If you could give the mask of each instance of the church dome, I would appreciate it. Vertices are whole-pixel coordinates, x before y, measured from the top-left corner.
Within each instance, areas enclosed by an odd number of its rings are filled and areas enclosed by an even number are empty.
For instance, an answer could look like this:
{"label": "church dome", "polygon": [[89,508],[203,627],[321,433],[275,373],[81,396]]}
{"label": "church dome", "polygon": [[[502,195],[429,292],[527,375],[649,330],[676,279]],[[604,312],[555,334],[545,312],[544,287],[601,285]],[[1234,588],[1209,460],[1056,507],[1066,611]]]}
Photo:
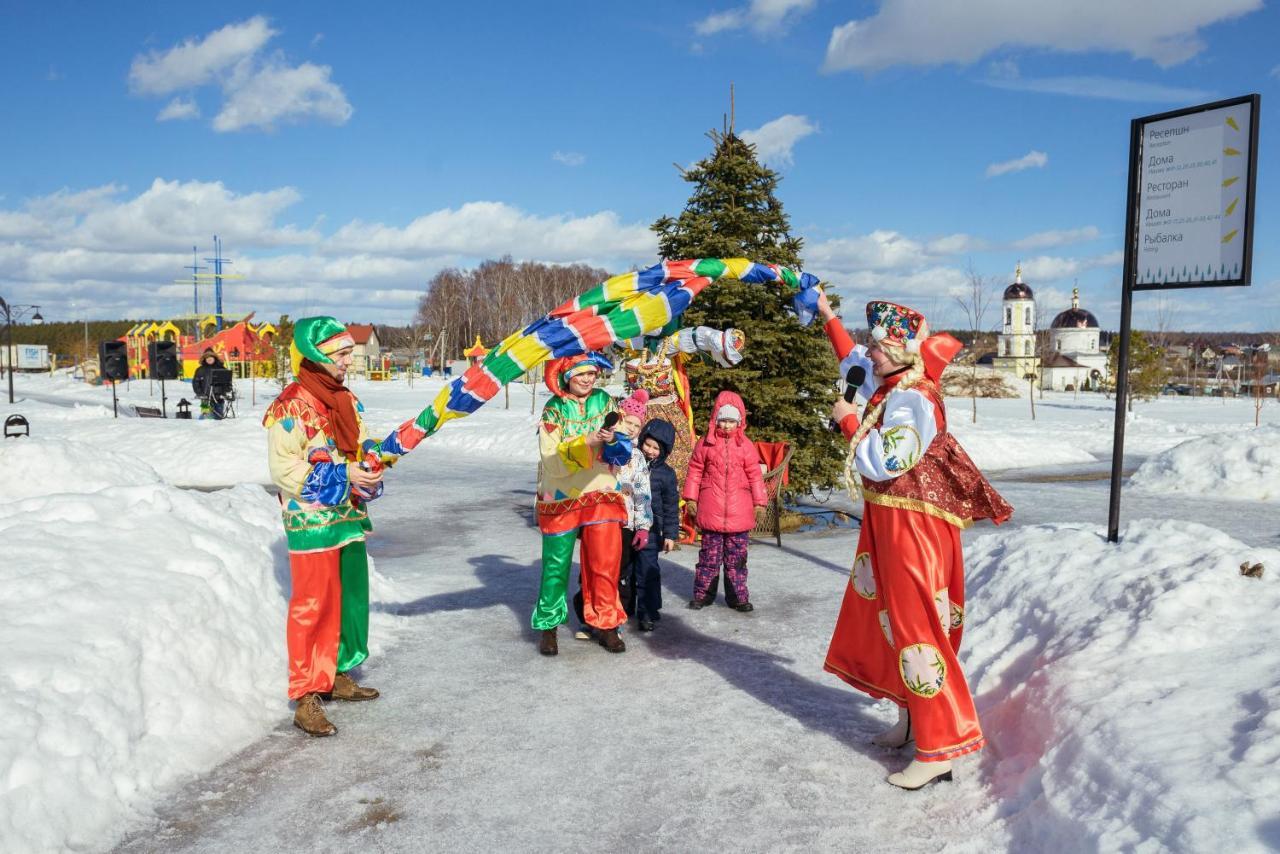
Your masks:
{"label": "church dome", "polygon": [[1073,289],[1072,307],[1059,313],[1051,323],[1051,329],[1094,328],[1099,328],[1099,324],[1095,316],[1090,312],[1079,307],[1078,289]]}
{"label": "church dome", "polygon": [[1022,280],[1020,265],[1016,268],[1015,277],[1015,281],[1006,288],[1003,294],[1003,300],[1033,300],[1034,296],[1032,291]]}
{"label": "church dome", "polygon": [[1074,328],[1098,328],[1099,324],[1094,315],[1086,310],[1075,308],[1065,310],[1057,315],[1051,323],[1051,328],[1057,329]]}
{"label": "church dome", "polygon": [[1026,284],[1019,282],[1015,282],[1006,288],[1003,295],[1003,300],[1030,300],[1034,299],[1033,292]]}

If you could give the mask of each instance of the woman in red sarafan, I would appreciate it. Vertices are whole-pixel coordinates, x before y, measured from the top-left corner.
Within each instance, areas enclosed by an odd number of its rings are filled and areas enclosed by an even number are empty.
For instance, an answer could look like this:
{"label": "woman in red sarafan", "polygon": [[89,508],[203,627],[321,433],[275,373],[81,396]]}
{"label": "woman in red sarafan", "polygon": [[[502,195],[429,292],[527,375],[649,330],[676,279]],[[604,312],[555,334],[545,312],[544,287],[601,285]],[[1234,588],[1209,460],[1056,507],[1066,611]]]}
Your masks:
{"label": "woman in red sarafan", "polygon": [[1012,508],[992,487],[949,432],[939,383],[942,371],[962,346],[946,333],[930,336],[925,317],[911,309],[881,300],[867,304],[872,344],[856,347],[822,295],[818,308],[845,377],[855,365],[864,370],[860,391],[868,403],[861,419],[855,405],[839,400],[832,414],[852,448],[845,472],[851,486],[860,479],[865,512],[850,577],[824,668],[872,697],[890,699],[900,707],[898,724],[874,740],[883,747],[901,747],[915,741],[914,760],[902,771],[888,776],[889,783],[911,790],[951,776],[951,759],[983,748],[984,738],[958,656],[965,611],[961,530],[984,518],[999,524],[1011,516]]}

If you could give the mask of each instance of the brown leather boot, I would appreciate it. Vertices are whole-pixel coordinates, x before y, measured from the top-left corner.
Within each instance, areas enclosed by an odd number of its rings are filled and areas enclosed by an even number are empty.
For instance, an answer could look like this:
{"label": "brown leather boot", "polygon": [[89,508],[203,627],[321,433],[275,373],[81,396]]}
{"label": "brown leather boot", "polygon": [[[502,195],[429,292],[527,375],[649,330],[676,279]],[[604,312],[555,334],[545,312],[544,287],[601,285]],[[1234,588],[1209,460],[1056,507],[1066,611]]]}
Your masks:
{"label": "brown leather boot", "polygon": [[309,735],[315,737],[331,736],[337,733],[337,728],[326,717],[319,694],[315,693],[309,693],[298,699],[295,710],[294,725]]}
{"label": "brown leather boot", "polygon": [[358,685],[353,678],[346,673],[336,673],[331,695],[332,700],[351,701],[363,701],[377,699],[380,695],[379,690]]}
{"label": "brown leather boot", "polygon": [[620,653],[625,652],[626,647],[616,628],[602,630],[597,630],[600,644],[606,648],[606,650],[612,653]]}
{"label": "brown leather boot", "polygon": [[558,654],[557,630],[554,628],[542,631],[539,646],[539,653],[545,656],[554,656]]}

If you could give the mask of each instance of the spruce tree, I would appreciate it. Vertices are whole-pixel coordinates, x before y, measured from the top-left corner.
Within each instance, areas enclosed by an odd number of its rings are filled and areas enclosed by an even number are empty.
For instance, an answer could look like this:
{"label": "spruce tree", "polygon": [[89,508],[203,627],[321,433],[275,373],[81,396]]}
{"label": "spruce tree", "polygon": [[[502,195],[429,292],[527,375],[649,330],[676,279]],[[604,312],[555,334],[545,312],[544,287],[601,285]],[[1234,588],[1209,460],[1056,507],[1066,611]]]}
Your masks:
{"label": "spruce tree", "polygon": [[[743,363],[730,370],[694,362],[689,369],[695,425],[699,431],[705,429],[716,394],[725,388],[739,392],[749,410],[749,435],[756,440],[789,442],[793,449],[788,490],[796,493],[839,484],[845,444],[825,428],[835,396],[837,365],[818,321],[806,328],[787,309],[789,293],[782,285],[749,285],[726,279],[704,290],[683,317],[686,324],[741,328],[747,337]],[[775,193],[780,177],[758,161],[754,148],[729,130],[709,133],[715,152],[681,174],[695,188],[679,217],[662,217],[651,226],[659,238],[659,250],[662,258],[739,257],[801,269],[801,239],[790,235],[788,219]]]}

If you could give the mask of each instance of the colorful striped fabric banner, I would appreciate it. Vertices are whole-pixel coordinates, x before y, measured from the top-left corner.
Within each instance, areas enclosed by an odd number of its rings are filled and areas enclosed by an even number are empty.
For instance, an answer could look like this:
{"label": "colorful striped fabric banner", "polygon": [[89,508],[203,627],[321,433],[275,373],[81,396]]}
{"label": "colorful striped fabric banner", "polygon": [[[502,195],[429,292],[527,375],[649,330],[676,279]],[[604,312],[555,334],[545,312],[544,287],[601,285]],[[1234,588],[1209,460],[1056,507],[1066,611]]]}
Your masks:
{"label": "colorful striped fabric banner", "polygon": [[680,317],[700,291],[719,279],[735,279],[754,284],[780,282],[793,291],[792,305],[802,323],[808,325],[816,309],[818,277],[784,267],[736,258],[666,261],[643,270],[614,276],[507,338],[487,355],[481,364],[471,366],[439,393],[430,406],[385,438],[378,449],[387,464],[409,451],[449,421],[472,413],[497,394],[502,387],[548,359],[581,354],[636,337],[658,333]]}

